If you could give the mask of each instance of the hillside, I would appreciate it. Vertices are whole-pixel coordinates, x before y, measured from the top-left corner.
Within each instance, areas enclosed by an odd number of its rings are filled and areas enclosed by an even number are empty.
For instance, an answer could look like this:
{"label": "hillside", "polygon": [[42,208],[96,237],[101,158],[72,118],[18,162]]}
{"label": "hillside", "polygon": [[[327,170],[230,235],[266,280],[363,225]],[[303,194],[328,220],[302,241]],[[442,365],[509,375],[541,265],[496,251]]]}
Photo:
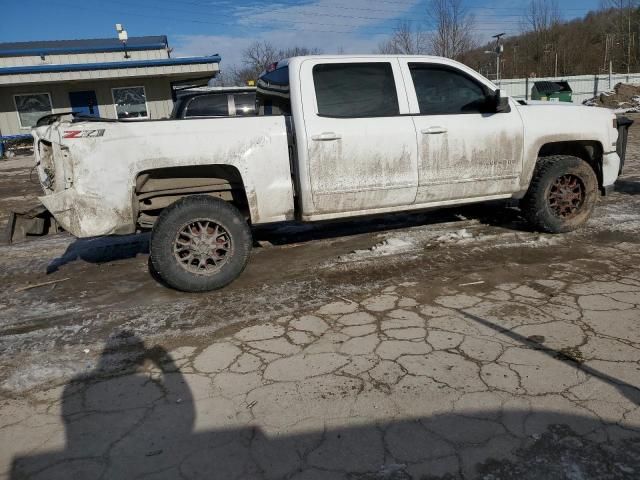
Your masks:
{"label": "hillside", "polygon": [[[556,74],[556,57],[557,57],[557,76],[591,74],[608,72],[611,61],[614,72],[640,71],[638,32],[640,27],[640,9],[626,10],[609,9],[587,14],[584,18],[557,24],[547,29],[542,29],[537,32],[531,31],[516,37],[504,37],[504,53],[501,61],[503,78],[516,78],[528,76],[552,76]],[[487,44],[464,55],[463,62],[494,79],[496,69],[495,56],[487,54],[484,50],[493,50],[496,44]]]}

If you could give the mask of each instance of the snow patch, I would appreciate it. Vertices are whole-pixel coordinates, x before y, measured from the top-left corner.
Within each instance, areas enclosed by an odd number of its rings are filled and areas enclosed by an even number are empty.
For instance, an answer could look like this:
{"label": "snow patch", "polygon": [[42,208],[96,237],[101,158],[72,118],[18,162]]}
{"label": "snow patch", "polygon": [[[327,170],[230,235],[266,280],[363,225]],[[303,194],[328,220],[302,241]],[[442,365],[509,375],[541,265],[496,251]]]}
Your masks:
{"label": "snow patch", "polygon": [[449,232],[440,236],[435,240],[439,243],[451,243],[453,242],[458,243],[463,240],[473,239],[474,235],[466,229],[462,229],[455,232]]}
{"label": "snow patch", "polygon": [[356,250],[350,254],[344,257],[352,256],[363,257],[392,255],[402,253],[416,249],[416,242],[410,240],[397,237],[391,237],[377,244],[366,250]]}

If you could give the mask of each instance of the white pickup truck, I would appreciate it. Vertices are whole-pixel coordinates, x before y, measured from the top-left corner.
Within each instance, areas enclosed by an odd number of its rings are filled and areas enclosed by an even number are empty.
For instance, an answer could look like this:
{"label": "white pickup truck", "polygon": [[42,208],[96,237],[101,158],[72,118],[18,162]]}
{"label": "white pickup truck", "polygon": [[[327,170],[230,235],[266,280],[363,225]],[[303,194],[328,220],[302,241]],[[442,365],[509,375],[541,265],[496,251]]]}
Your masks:
{"label": "white pickup truck", "polygon": [[151,265],[170,286],[185,291],[207,291],[225,286],[243,272],[252,246],[251,225],[296,220],[309,222],[511,198],[520,199],[523,213],[539,231],[566,232],[581,226],[589,217],[600,194],[607,194],[621,172],[625,149],[620,147],[616,115],[604,109],[550,103],[530,105],[504,97],[493,83],[466,66],[444,58],[416,56],[317,56],[292,58],[273,65],[258,81],[256,116],[149,121],[76,120],[61,116],[34,130],[37,168],[45,194],[40,200],[66,230],[78,237],[125,234],[151,228]]}

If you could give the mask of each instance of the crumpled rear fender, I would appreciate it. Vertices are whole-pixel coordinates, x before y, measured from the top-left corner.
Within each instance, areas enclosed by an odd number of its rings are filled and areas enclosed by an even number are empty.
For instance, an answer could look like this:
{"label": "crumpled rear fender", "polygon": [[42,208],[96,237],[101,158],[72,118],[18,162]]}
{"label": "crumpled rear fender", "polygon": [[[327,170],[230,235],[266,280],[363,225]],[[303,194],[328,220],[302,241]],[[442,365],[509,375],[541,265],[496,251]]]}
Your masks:
{"label": "crumpled rear fender", "polygon": [[63,228],[74,236],[81,238],[115,234],[129,234],[135,232],[135,224],[132,211],[119,211],[106,205],[104,199],[88,195],[82,195],[73,189],[68,189],[61,192],[39,197],[40,200]]}

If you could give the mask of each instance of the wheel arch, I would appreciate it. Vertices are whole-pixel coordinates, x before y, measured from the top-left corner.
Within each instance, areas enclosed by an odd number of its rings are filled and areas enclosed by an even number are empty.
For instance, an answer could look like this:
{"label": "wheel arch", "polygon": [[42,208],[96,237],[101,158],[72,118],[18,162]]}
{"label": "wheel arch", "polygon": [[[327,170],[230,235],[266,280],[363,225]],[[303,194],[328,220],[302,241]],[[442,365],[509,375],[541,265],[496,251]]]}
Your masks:
{"label": "wheel arch", "polygon": [[[587,162],[574,155],[561,155],[540,156],[526,195],[520,202],[521,211],[530,224],[548,233],[562,233],[574,230],[582,226],[590,217],[596,204],[598,193],[598,179],[591,165]],[[584,187],[577,193],[575,189],[577,185],[570,185],[569,188],[560,187],[556,188],[556,201],[552,204],[550,200],[554,183],[568,176],[577,176]],[[580,197],[575,197],[579,193]]]}
{"label": "wheel arch", "polygon": [[538,150],[537,162],[552,156],[572,156],[582,159],[590,165],[594,172],[598,181],[598,187],[603,193],[603,146],[599,141],[581,140],[573,141],[557,141],[546,143]]}
{"label": "wheel arch", "polygon": [[195,165],[163,167],[144,170],[137,173],[134,180],[133,204],[134,214],[137,224],[144,228],[151,228],[163,210],[182,198],[193,195],[207,195],[224,200],[234,205],[245,217],[249,223],[256,214],[255,207],[250,200],[251,196],[247,191],[247,185],[239,169],[233,165],[219,164],[208,164],[204,165]]}

